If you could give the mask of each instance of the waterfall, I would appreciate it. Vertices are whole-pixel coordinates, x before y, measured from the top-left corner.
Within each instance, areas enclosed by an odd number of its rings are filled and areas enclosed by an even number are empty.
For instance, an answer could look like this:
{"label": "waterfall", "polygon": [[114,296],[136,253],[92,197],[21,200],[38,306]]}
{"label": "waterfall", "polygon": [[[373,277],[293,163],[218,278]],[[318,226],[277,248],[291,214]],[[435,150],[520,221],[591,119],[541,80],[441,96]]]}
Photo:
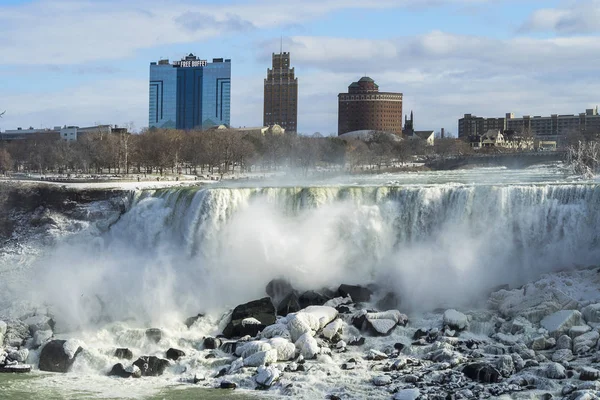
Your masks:
{"label": "waterfall", "polygon": [[[333,287],[341,283],[374,283],[399,295],[405,307],[414,309],[463,304],[475,301],[481,293],[498,284],[519,285],[546,272],[579,264],[597,263],[600,255],[600,189],[595,183],[571,184],[466,185],[462,184],[388,186],[351,186],[163,189],[136,193],[131,207],[111,230],[92,244],[70,244],[57,248],[54,256],[45,261],[39,291],[45,302],[49,296],[61,308],[60,315],[86,323],[92,310],[109,318],[138,318],[162,321],[175,313],[188,314],[231,306],[264,295],[265,284],[274,277],[288,277],[299,290]],[[44,289],[49,284],[64,287],[59,294]]]}

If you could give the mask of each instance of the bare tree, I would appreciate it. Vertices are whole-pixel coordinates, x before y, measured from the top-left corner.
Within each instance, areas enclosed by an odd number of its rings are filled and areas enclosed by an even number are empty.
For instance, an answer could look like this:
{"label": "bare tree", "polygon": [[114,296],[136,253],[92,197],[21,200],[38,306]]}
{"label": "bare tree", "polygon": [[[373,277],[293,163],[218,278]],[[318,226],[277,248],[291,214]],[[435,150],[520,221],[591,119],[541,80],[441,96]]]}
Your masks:
{"label": "bare tree", "polygon": [[6,149],[2,148],[0,148],[0,173],[4,174],[9,171],[12,170],[13,166],[13,162],[12,158],[10,154]]}

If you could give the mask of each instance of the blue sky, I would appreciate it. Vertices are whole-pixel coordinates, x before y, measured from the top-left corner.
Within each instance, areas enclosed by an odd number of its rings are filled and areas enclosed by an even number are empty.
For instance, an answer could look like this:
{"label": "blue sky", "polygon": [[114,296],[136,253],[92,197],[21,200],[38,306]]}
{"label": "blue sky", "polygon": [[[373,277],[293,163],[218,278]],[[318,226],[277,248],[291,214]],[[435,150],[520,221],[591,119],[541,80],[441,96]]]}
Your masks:
{"label": "blue sky", "polygon": [[458,119],[465,113],[498,117],[510,112],[535,115],[579,113],[600,103],[598,76],[600,61],[600,0],[366,0],[239,0],[235,1],[149,0],[0,0],[0,110],[6,110],[0,130],[22,127],[51,127],[57,125],[123,124],[132,122],[138,130],[148,125],[148,64],[162,57],[175,60],[190,52],[207,59],[219,57],[232,58],[232,126],[256,126],[262,124],[262,86],[272,51],[277,53],[282,35],[285,51],[290,51],[299,81],[299,131],[331,134],[337,131],[337,95],[365,73],[375,79],[381,90],[403,92],[405,114],[414,109],[417,129],[445,129],[455,133]]}

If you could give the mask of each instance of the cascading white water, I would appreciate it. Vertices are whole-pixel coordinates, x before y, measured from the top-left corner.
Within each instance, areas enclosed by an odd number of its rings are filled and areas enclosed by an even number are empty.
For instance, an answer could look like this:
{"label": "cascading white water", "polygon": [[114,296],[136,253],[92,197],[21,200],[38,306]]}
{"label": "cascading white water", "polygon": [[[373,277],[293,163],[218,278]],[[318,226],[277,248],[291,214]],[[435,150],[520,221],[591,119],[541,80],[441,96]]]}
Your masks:
{"label": "cascading white water", "polygon": [[201,311],[220,310],[264,295],[265,284],[274,277],[288,277],[298,289],[333,287],[341,283],[376,283],[399,294],[406,309],[427,309],[476,301],[479,294],[498,284],[518,284],[550,270],[597,262],[600,255],[600,188],[594,184],[445,185],[391,186],[172,189],[138,192],[131,208],[105,235],[85,244],[74,242],[61,246],[36,269],[35,301],[52,305],[59,321],[72,328],[98,320],[135,318],[141,322],[166,324]]}

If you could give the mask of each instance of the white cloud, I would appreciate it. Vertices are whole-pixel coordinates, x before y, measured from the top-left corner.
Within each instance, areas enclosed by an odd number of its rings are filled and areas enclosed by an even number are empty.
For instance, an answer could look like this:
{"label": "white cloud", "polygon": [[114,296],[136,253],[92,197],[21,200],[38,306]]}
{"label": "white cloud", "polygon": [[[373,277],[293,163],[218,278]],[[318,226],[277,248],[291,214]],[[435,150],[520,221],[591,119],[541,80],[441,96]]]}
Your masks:
{"label": "white cloud", "polygon": [[561,34],[593,33],[600,32],[600,0],[588,0],[586,1],[570,1],[564,7],[541,9],[534,12],[521,28],[521,31],[528,32],[536,31],[543,32],[555,32]]}
{"label": "white cloud", "polygon": [[199,2],[147,0],[120,0],[38,0],[24,5],[0,6],[0,52],[3,56],[0,60],[0,65],[31,63],[40,64],[75,64],[101,60],[114,60],[132,56],[137,50],[165,45],[203,41],[208,39],[254,29],[264,29],[302,23],[342,9],[376,9],[410,7],[427,7],[444,4],[474,4],[490,2],[495,0],[369,0],[308,0],[296,1],[258,0],[253,2],[216,4],[203,4]]}

